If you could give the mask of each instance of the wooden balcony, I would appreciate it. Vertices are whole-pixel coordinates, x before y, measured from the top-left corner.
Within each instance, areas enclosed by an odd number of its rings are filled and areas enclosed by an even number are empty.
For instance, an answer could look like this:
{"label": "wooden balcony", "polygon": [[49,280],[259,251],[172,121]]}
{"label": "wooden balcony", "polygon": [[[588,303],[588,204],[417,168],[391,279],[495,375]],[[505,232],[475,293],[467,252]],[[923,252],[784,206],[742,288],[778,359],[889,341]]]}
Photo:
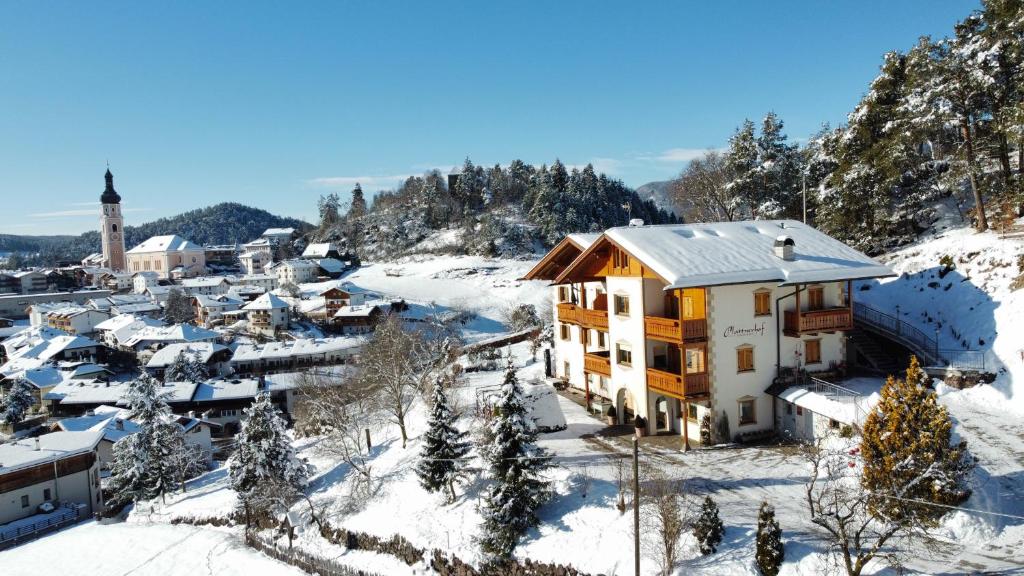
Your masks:
{"label": "wooden balcony", "polygon": [[648,338],[675,343],[680,343],[684,341],[698,341],[707,339],[707,324],[705,319],[689,319],[681,321],[676,319],[647,316],[645,320],[645,330]]}
{"label": "wooden balcony", "polygon": [[565,323],[571,323],[580,325],[586,328],[590,328],[602,330],[607,330],[609,325],[608,314],[608,310],[598,310],[586,308],[580,306],[572,303],[559,303],[557,306],[558,316],[558,320]]}
{"label": "wooden balcony", "polygon": [[603,355],[588,353],[584,354],[584,368],[585,372],[593,373],[607,377],[611,377],[610,360],[607,352]]}
{"label": "wooden balcony", "polygon": [[698,397],[705,395],[709,392],[709,378],[706,372],[682,375],[651,368],[647,372],[647,382],[650,389],[656,392],[681,399],[686,399]]}
{"label": "wooden balcony", "polygon": [[804,334],[811,334],[819,332],[831,332],[849,330],[853,328],[853,319],[852,310],[848,307],[801,312],[794,310],[786,310],[784,316],[784,335],[798,337]]}

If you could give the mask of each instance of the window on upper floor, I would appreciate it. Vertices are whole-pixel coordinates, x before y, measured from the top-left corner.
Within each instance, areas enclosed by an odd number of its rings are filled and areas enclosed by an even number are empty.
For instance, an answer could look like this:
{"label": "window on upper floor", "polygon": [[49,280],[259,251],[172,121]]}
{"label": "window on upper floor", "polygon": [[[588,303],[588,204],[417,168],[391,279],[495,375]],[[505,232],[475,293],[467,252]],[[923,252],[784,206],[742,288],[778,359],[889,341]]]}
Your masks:
{"label": "window on upper floor", "polygon": [[561,340],[568,341],[570,340],[570,332],[569,325],[564,323],[559,323],[559,335]]}
{"label": "window on upper floor", "polygon": [[771,301],[770,303],[771,292],[767,290],[761,290],[754,292],[754,310],[755,316],[764,316],[771,315]]}
{"label": "window on upper floor", "polygon": [[685,350],[686,366],[686,373],[702,373],[706,371],[705,360],[705,354],[703,348],[688,348]]}
{"label": "window on upper floor", "polygon": [[628,316],[630,314],[629,303],[629,296],[625,295],[617,294],[614,297],[614,310],[615,314]]}
{"label": "window on upper floor", "polygon": [[822,310],[824,307],[824,289],[820,286],[815,286],[807,289],[808,301],[808,311]]}
{"label": "window on upper floor", "polygon": [[689,296],[684,296],[682,299],[682,306],[683,318],[694,318],[694,302],[693,297]]}
{"label": "window on upper floor", "polygon": [[571,290],[569,286],[558,286],[558,302],[570,302],[571,298]]}
{"label": "window on upper floor", "polygon": [[754,371],[754,351],[753,347],[748,346],[737,348],[737,372],[749,372]]}
{"label": "window on upper floor", "polygon": [[632,366],[632,348],[629,344],[619,343],[616,346],[616,363],[625,366]]}
{"label": "window on upper floor", "polygon": [[30,506],[29,496],[27,495],[22,495],[20,500],[22,508],[26,508]]}
{"label": "window on upper floor", "polygon": [[597,347],[598,347],[603,349],[607,347],[607,336],[605,332],[599,331],[595,331],[597,335]]}

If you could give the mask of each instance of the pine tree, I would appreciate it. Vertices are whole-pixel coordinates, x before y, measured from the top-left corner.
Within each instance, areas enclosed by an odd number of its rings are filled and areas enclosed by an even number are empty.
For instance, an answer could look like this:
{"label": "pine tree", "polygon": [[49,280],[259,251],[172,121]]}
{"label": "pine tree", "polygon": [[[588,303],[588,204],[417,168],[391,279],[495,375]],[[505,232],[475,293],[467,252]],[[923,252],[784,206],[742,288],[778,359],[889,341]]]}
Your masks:
{"label": "pine tree", "polygon": [[759,509],[758,524],[756,535],[756,552],[755,559],[760,572],[765,576],[776,576],[779,572],[784,559],[784,545],[782,539],[782,532],[776,519],[774,507],[764,501]]}
{"label": "pine tree", "polygon": [[189,361],[186,357],[184,350],[180,350],[171,365],[167,367],[164,373],[164,382],[181,382],[186,381],[189,370]]}
{"label": "pine tree", "polygon": [[285,429],[285,424],[267,393],[260,393],[251,406],[244,411],[245,417],[241,431],[236,438],[237,449],[228,462],[232,487],[238,494],[240,503],[256,512],[267,512],[277,504],[286,504],[295,493],[306,484],[308,476],[307,465],[298,459]]}
{"label": "pine tree", "polygon": [[349,220],[357,219],[363,217],[367,211],[367,204],[360,185],[357,182],[352,192],[352,197],[350,207],[347,216]]}
{"label": "pine tree", "polygon": [[4,424],[11,425],[19,423],[23,421],[26,414],[35,402],[32,390],[32,385],[26,380],[19,378],[14,381],[0,403],[0,419]]}
{"label": "pine tree", "polygon": [[167,494],[173,477],[167,472],[163,459],[168,457],[167,446],[168,432],[159,430],[174,420],[159,382],[144,372],[140,377],[131,382],[125,395],[128,406],[127,418],[139,426],[139,430],[117,441],[114,446],[110,491],[113,495],[113,501],[119,505]]}
{"label": "pine tree", "polygon": [[454,484],[462,476],[465,463],[462,459],[470,452],[471,443],[466,440],[468,433],[460,430],[456,427],[457,417],[452,411],[444,390],[444,380],[440,377],[434,384],[432,399],[431,413],[423,446],[421,460],[416,470],[422,486],[430,492],[435,492],[445,489],[449,492],[449,502],[454,502],[456,498]]}
{"label": "pine tree", "polygon": [[178,288],[172,288],[168,293],[168,297],[165,306],[165,318],[169,324],[183,324],[194,320],[194,310],[192,306],[190,298]]}
{"label": "pine tree", "polygon": [[150,447],[150,442],[142,433],[128,434],[117,441],[113,444],[110,482],[106,490],[109,495],[108,504],[115,508],[153,496],[149,489]]}
{"label": "pine tree", "polygon": [[710,496],[706,496],[701,508],[701,512],[694,526],[693,532],[702,554],[707,555],[717,551],[717,547],[722,540],[724,533],[724,527],[719,515],[719,510],[716,504]]}
{"label": "pine tree", "polygon": [[149,484],[153,493],[158,494],[165,499],[167,493],[174,491],[183,481],[179,464],[182,454],[186,449],[184,434],[181,426],[172,418],[164,418],[153,425],[149,458],[150,464],[147,475]]}
{"label": "pine tree", "polygon": [[968,454],[966,442],[952,443],[952,422],[945,407],[939,405],[935,394],[927,389],[928,375],[920,368],[916,357],[912,357],[904,379],[889,378],[882,389],[880,401],[866,419],[863,431],[861,447],[864,463],[862,484],[873,495],[868,504],[872,513],[893,522],[913,522],[934,526],[947,509],[929,505],[908,503],[908,499],[950,506],[961,504],[972,493],[967,485],[974,463]]}
{"label": "pine tree", "polygon": [[500,401],[496,408],[498,413],[492,426],[493,442],[488,451],[491,475],[495,483],[486,496],[482,512],[484,520],[484,535],[481,541],[483,551],[492,557],[508,557],[512,553],[519,538],[530,528],[538,523],[537,509],[550,498],[550,492],[547,482],[540,478],[550,459],[545,451],[535,445],[536,435],[535,426],[529,421],[521,386],[518,381],[515,368],[510,357],[501,391]]}
{"label": "pine tree", "polygon": [[186,380],[195,383],[200,383],[206,380],[208,375],[207,365],[202,359],[200,352],[198,350],[193,352],[189,362],[187,363]]}

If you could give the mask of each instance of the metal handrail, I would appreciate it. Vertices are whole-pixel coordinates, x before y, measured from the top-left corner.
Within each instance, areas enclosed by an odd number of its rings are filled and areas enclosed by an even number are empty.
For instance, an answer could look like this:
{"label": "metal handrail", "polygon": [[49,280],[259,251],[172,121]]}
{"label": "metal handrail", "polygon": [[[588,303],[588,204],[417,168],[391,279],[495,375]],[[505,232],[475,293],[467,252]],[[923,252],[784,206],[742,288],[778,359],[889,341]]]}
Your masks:
{"label": "metal handrail", "polygon": [[970,370],[985,370],[984,351],[972,350],[940,349],[936,340],[909,323],[859,302],[854,302],[854,316],[856,320],[892,337],[920,355],[925,362],[930,364]]}

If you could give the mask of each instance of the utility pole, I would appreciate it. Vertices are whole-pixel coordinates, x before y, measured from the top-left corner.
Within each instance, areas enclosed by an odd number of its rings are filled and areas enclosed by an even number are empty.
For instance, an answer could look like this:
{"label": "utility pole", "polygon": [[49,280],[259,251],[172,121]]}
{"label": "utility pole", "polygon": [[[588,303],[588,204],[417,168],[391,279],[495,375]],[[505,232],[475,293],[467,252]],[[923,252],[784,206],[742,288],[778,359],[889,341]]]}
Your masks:
{"label": "utility pole", "polygon": [[640,496],[638,456],[638,439],[635,435],[633,438],[633,465],[634,479],[633,483],[634,497],[633,501],[634,523],[635,566],[635,576],[640,576]]}

